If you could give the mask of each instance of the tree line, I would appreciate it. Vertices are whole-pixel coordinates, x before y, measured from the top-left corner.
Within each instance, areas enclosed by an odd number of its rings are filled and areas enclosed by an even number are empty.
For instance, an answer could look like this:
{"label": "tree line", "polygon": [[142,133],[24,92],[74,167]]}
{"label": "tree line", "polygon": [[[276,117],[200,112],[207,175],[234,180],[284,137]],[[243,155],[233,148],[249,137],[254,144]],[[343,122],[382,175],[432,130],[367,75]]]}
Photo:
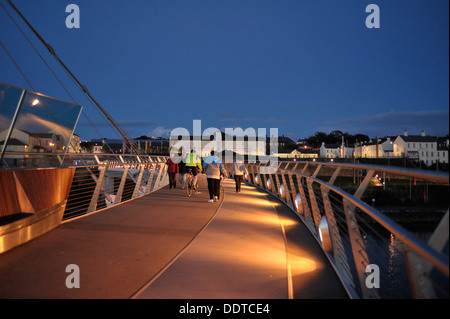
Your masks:
{"label": "tree line", "polygon": [[327,144],[341,144],[343,138],[345,145],[349,145],[361,142],[369,141],[370,139],[368,135],[362,134],[356,134],[354,135],[347,132],[343,132],[338,130],[334,130],[328,134],[324,132],[320,131],[316,132],[315,135],[309,136],[311,137],[306,138],[306,142],[313,148],[320,148],[320,147],[324,141]]}

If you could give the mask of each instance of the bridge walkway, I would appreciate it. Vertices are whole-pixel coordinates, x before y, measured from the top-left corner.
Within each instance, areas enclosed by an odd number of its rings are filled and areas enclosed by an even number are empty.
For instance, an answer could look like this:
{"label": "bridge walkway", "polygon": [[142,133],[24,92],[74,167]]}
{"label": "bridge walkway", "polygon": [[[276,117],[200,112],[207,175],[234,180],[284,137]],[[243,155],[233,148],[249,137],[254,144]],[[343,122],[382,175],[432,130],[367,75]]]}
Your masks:
{"label": "bridge walkway", "polygon": [[[284,205],[272,196],[252,186],[243,185],[241,193],[235,193],[233,180],[223,181],[224,194],[219,202],[208,203],[206,180],[202,175],[200,179],[200,193],[189,199],[179,187],[171,190],[167,187],[156,192],[76,220],[69,221],[50,232],[30,242],[0,255],[0,298],[91,298],[188,299],[211,298],[250,299],[327,298],[347,298],[345,291],[317,242],[298,218]],[[75,263],[80,269],[80,288],[66,288],[66,280],[71,273],[66,271],[66,266]]]}

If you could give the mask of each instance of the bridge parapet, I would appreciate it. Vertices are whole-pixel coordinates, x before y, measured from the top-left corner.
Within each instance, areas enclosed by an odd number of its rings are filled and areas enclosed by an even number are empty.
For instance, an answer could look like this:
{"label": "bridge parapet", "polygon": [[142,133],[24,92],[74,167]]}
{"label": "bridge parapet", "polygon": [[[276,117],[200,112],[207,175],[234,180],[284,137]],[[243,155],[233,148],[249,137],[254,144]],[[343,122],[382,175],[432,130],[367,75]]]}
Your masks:
{"label": "bridge parapet", "polygon": [[[402,180],[405,184],[417,183],[442,185],[448,189],[449,177],[447,173],[371,165],[316,162],[279,162],[276,168],[261,164],[246,164],[249,173],[245,180],[275,195],[292,209],[307,226],[321,246],[340,277],[349,294],[355,298],[448,298],[449,267],[448,250],[448,205],[447,211],[431,237],[426,243],[363,200],[363,195],[375,177],[379,181],[374,185],[386,186],[386,180]],[[335,185],[342,185],[342,179],[352,179],[357,191],[349,192]]]}
{"label": "bridge parapet", "polygon": [[69,156],[64,159],[66,165],[76,167],[76,169],[63,219],[63,220],[74,218],[97,211],[101,209],[113,206],[150,193],[168,185],[167,165],[165,165],[167,157],[163,156],[136,155],[90,154],[77,154],[73,156]]}

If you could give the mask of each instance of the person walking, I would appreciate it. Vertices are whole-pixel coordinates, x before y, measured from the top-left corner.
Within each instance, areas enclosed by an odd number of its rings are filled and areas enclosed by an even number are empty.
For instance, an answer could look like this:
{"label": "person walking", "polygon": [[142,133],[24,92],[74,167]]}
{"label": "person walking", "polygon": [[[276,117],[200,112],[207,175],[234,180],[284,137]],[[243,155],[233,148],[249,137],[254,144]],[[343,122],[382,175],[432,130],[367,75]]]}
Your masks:
{"label": "person walking", "polygon": [[215,155],[215,151],[211,151],[211,155],[204,160],[203,166],[207,177],[208,189],[210,197],[208,201],[209,203],[219,200],[220,196],[220,184],[221,174],[225,174],[223,164],[219,157]]}
{"label": "person walking", "polygon": [[247,168],[246,167],[242,160],[237,160],[237,159],[232,163],[231,174],[235,176],[234,177],[236,185],[236,193],[240,192],[241,190],[241,183],[243,179],[244,174],[248,174]]}
{"label": "person walking", "polygon": [[182,157],[179,163],[178,162],[179,172],[179,181],[183,190],[185,188],[186,178],[186,159],[187,153],[184,153]]}
{"label": "person walking", "polygon": [[170,156],[166,163],[167,166],[168,164],[169,183],[170,189],[175,188],[176,188],[176,175],[179,171],[179,168],[178,163],[174,162],[173,157],[174,159],[174,154],[170,154]]}

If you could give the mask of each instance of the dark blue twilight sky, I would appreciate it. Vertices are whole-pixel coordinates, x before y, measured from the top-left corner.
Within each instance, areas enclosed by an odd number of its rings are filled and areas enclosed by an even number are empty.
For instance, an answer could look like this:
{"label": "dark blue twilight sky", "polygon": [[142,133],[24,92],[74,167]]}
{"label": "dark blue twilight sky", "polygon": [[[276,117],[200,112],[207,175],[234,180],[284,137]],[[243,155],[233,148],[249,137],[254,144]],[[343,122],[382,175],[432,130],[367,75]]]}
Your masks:
{"label": "dark blue twilight sky", "polygon": [[[141,135],[166,136],[173,128],[184,127],[192,132],[192,119],[202,119],[202,128],[215,127],[222,129],[229,127],[278,129],[280,135],[287,135],[295,139],[307,137],[318,131],[330,132],[336,130],[379,136],[402,134],[406,128],[410,134],[420,134],[422,129],[431,135],[446,135],[449,131],[449,0],[443,0],[292,0],[69,0],[12,0],[16,5],[99,102],[133,138]],[[36,91],[66,100],[71,100],[0,7],[0,39],[27,76]],[[67,86],[90,120],[96,124],[98,133],[91,128],[86,117],[81,117],[76,133],[87,139],[103,136],[116,139],[93,107],[78,91],[32,34],[26,29],[27,34]],[[0,49],[0,82],[30,88],[4,52]],[[72,2],[80,7],[80,29],[67,29],[65,7]],[[366,28],[366,6],[373,3],[380,7],[380,29]],[[22,22],[4,0],[0,1],[22,27]]]}

